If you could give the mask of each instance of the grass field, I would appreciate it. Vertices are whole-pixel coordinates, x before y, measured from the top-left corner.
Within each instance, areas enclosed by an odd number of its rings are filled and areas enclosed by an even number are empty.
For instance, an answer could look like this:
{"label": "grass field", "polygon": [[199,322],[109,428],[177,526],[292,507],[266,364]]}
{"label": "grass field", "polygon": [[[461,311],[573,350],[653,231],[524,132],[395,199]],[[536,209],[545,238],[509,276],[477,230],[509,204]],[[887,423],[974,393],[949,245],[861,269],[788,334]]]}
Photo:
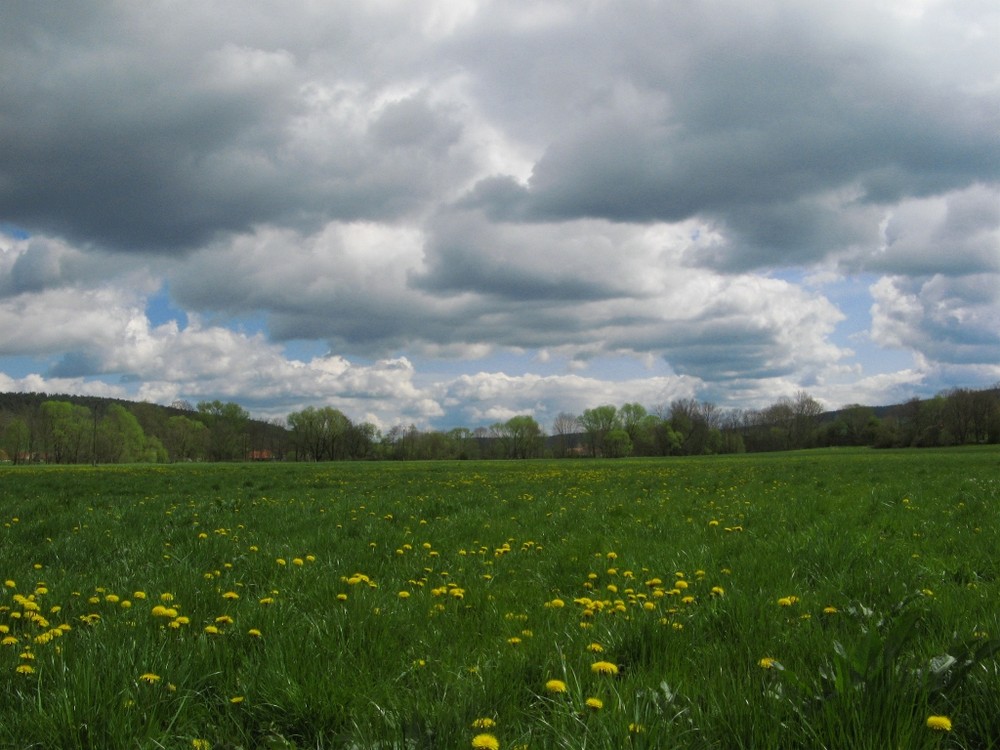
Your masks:
{"label": "grass field", "polygon": [[823,748],[983,748],[1000,746],[1000,558],[1000,450],[965,449],[897,452],[824,452],[659,460],[388,464],[193,465],[91,468],[0,467],[0,747],[7,748]]}

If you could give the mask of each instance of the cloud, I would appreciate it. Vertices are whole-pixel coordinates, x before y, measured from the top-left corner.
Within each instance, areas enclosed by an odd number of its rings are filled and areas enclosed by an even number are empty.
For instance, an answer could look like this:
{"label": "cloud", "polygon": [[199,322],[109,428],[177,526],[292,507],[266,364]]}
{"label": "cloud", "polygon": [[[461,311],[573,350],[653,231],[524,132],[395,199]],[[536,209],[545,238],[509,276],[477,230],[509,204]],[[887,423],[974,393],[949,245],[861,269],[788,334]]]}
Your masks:
{"label": "cloud", "polygon": [[963,365],[994,365],[1000,361],[1000,273],[955,277],[938,275],[928,278],[883,277],[872,286],[872,338],[883,347],[913,350],[929,363]]}
{"label": "cloud", "polygon": [[[1000,11],[986,0],[813,4],[779,1],[706,3],[576,0],[511,5],[497,0],[258,5],[153,1],[145,3],[18,3],[4,9],[0,40],[0,356],[34,358],[45,381],[92,390],[99,379],[151,399],[230,397],[271,415],[315,400],[384,422],[486,419],[522,408],[543,416],[570,404],[563,392],[590,401],[655,399],[657,393],[695,393],[727,403],[750,404],[807,387],[834,401],[850,377],[871,395],[917,382],[926,389],[963,374],[982,379],[995,361],[1000,261],[1000,155],[994,119],[1000,105],[994,39]],[[594,374],[595,363],[612,361],[626,374],[639,361],[651,367],[648,378]],[[914,367],[884,373],[879,350],[912,353]],[[855,279],[863,297],[847,300],[823,293],[846,279]],[[162,299],[182,322],[152,323],[146,309]]]}

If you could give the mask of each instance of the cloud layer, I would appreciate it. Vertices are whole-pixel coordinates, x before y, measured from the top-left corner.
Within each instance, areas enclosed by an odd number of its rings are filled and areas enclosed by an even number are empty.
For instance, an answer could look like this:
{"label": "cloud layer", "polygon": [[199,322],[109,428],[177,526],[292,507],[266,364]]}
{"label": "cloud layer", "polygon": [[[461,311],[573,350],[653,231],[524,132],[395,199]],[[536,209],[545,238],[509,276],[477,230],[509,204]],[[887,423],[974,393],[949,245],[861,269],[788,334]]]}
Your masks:
{"label": "cloud layer", "polygon": [[[1000,90],[994,40],[1000,12],[988,1],[802,3],[561,2],[387,1],[375,3],[74,3],[11,3],[0,12],[0,353],[0,388],[123,393],[152,400],[232,398],[267,416],[326,402],[377,423],[467,424],[525,410],[544,418],[610,401],[660,402],[691,394],[731,405],[759,405],[804,387],[833,406],[1000,380],[1000,143],[995,136]],[[166,295],[174,320],[153,308]],[[912,362],[891,370],[901,352]]]}

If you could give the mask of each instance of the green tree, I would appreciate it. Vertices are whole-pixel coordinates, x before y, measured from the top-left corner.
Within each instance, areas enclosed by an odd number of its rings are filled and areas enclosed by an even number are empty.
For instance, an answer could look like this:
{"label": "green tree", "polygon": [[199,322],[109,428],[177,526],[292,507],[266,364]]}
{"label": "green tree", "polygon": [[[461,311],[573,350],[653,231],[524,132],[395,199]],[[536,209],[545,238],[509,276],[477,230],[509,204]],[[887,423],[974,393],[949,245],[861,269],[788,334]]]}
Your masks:
{"label": "green tree", "polygon": [[198,402],[197,409],[209,431],[208,452],[210,459],[219,461],[242,460],[246,458],[248,437],[247,428],[250,418],[249,412],[233,402],[222,403],[219,399],[209,402]]}
{"label": "green tree", "polygon": [[208,429],[204,423],[198,420],[181,415],[177,415],[168,418],[165,436],[165,446],[171,461],[185,461],[198,460],[204,457],[207,443]]}
{"label": "green tree", "polygon": [[604,436],[603,445],[603,456],[610,458],[620,458],[629,456],[632,452],[633,444],[628,432],[623,428],[616,428],[611,430]]}
{"label": "green tree", "polygon": [[12,463],[17,464],[30,453],[30,430],[25,420],[19,417],[13,417],[6,423],[3,433],[3,449]]}
{"label": "green tree", "polygon": [[46,460],[56,463],[76,463],[87,459],[88,439],[92,433],[91,415],[90,410],[82,406],[76,406],[70,402],[49,400],[42,403],[40,407],[43,451],[46,455]]}
{"label": "green tree", "polygon": [[316,408],[309,407],[288,416],[288,423],[292,431],[292,436],[296,449],[297,458],[304,460],[321,461],[342,458],[347,455],[348,438],[352,425],[349,419],[340,411],[331,407]]}
{"label": "green tree", "polygon": [[604,405],[589,409],[586,409],[579,418],[580,423],[586,433],[592,456],[597,457],[603,450],[603,442],[606,434],[620,425],[618,418],[617,408],[613,405]]}
{"label": "green tree", "polygon": [[113,403],[107,407],[106,414],[97,425],[94,460],[98,462],[115,463],[131,463],[145,459],[146,436],[136,417],[121,405]]}

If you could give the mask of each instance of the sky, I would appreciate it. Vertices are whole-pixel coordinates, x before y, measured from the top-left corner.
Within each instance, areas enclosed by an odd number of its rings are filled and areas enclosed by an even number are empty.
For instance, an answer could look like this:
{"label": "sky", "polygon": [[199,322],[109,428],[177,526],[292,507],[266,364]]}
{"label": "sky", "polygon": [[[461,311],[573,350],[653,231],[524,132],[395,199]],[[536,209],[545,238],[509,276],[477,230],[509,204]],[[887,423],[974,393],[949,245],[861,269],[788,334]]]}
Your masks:
{"label": "sky", "polygon": [[826,407],[893,403],[955,387],[987,387],[1000,381],[1000,9],[995,0],[846,0],[837,3],[725,0],[348,0],[198,0],[9,0],[0,5],[0,391],[89,394],[155,402],[233,400],[260,418],[279,418],[308,406],[330,406],[380,427],[472,428],[528,413],[549,429],[556,414],[636,401],[650,409],[687,397],[728,408],[759,408],[804,390]]}

